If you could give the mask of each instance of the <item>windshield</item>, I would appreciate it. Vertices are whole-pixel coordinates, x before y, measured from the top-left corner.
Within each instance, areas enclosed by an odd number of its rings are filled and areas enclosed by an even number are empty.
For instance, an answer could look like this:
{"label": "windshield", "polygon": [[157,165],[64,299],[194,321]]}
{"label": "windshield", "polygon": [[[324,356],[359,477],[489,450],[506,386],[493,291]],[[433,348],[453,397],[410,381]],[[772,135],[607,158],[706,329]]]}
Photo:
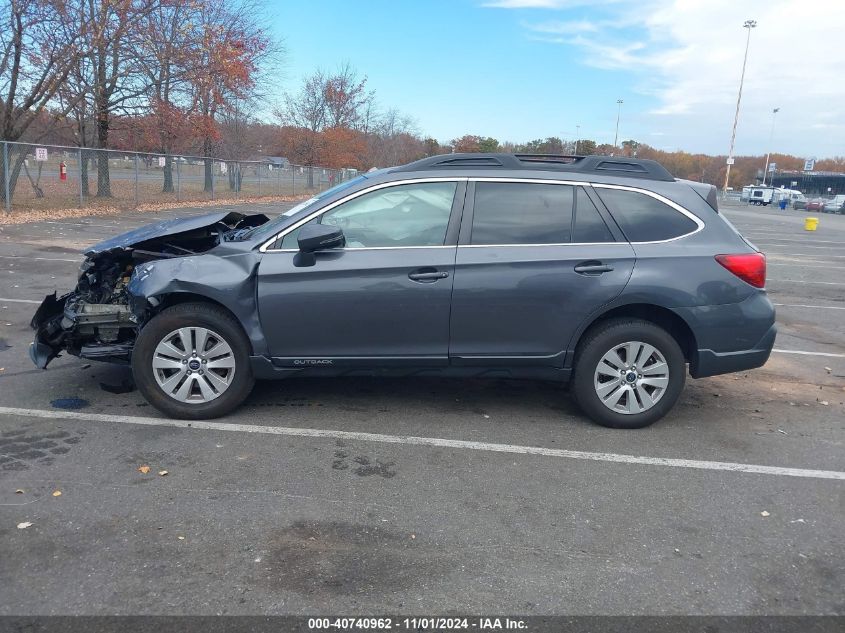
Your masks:
{"label": "windshield", "polygon": [[361,175],[338,184],[296,205],[270,221],[252,230],[249,234],[244,236],[252,238],[257,237],[265,237],[273,234],[274,231],[285,224],[287,220],[313,204],[359,184],[369,178],[365,175]]}

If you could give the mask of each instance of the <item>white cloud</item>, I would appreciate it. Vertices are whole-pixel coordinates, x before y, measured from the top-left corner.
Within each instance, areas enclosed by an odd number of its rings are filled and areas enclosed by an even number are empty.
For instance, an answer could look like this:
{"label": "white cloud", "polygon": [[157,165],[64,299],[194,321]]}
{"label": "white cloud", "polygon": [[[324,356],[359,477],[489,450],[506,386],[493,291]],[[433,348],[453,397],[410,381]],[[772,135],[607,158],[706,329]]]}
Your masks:
{"label": "white cloud", "polygon": [[514,9],[561,9],[592,4],[589,0],[493,0],[486,2],[482,6],[493,8]]}
{"label": "white cloud", "polygon": [[535,24],[526,25],[530,30],[540,33],[560,35],[567,35],[592,32],[598,32],[602,26],[598,23],[581,19],[583,20],[562,21],[556,20]]}
{"label": "white cloud", "polygon": [[[638,91],[653,98],[657,105],[640,117],[644,133],[656,127],[690,148],[725,152],[736,100],[746,36],[742,23],[752,17],[759,25],[752,30],[736,152],[761,152],[767,144],[772,107],[779,107],[776,136],[780,151],[824,155],[845,154],[845,136],[841,122],[845,120],[845,53],[841,33],[845,20],[845,0],[693,0],[634,0],[610,4],[603,2],[595,20],[585,20],[583,7],[574,20],[539,21],[525,25],[533,38],[579,49],[583,64],[597,68],[629,71],[636,79]],[[498,0],[496,7],[557,9],[563,15],[575,4],[567,0]]]}

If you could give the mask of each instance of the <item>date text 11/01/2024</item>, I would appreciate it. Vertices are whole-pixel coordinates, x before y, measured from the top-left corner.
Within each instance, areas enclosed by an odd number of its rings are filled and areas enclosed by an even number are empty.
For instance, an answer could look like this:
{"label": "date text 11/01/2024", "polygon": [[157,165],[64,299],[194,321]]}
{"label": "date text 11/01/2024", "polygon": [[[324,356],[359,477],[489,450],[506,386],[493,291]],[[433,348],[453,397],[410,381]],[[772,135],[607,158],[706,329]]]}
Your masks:
{"label": "date text 11/01/2024", "polygon": [[450,617],[419,617],[391,618],[387,617],[377,618],[357,617],[353,618],[308,618],[308,630],[365,630],[376,631],[399,630],[501,630],[527,630],[527,624],[524,620],[505,617],[480,617],[472,618]]}

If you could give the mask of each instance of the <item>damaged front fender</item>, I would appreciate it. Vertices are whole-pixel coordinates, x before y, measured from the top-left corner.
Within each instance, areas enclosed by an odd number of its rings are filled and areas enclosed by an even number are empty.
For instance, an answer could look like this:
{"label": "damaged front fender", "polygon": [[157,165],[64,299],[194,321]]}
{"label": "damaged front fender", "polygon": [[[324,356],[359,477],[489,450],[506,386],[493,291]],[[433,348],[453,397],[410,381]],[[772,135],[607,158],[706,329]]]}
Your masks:
{"label": "damaged front fender", "polygon": [[218,256],[207,255],[155,261],[139,266],[135,271],[127,287],[130,307],[138,323],[145,323],[154,312],[164,305],[183,296],[196,296],[220,304],[231,312],[243,326],[255,354],[266,354],[266,346],[256,310],[256,276],[259,259],[258,253],[248,251]]}

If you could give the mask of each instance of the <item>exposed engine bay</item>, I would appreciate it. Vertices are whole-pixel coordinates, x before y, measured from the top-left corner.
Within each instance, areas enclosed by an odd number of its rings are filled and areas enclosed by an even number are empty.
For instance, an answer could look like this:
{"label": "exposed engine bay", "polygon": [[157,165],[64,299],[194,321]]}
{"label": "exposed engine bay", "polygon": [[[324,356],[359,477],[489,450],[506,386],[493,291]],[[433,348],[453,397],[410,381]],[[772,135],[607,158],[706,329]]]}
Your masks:
{"label": "exposed engine bay", "polygon": [[207,252],[223,242],[243,239],[251,229],[268,221],[267,215],[259,214],[247,216],[237,213],[217,213],[205,216],[167,221],[137,229],[100,243],[85,252],[86,258],[80,267],[77,285],[73,291],[57,298],[55,293],[47,296],[32,318],[31,326],[36,332],[35,340],[30,349],[30,356],[37,367],[44,368],[64,350],[83,358],[128,364],[138,331],[155,313],[147,301],[136,301],[128,289],[137,269],[146,263],[164,259],[181,258]]}

